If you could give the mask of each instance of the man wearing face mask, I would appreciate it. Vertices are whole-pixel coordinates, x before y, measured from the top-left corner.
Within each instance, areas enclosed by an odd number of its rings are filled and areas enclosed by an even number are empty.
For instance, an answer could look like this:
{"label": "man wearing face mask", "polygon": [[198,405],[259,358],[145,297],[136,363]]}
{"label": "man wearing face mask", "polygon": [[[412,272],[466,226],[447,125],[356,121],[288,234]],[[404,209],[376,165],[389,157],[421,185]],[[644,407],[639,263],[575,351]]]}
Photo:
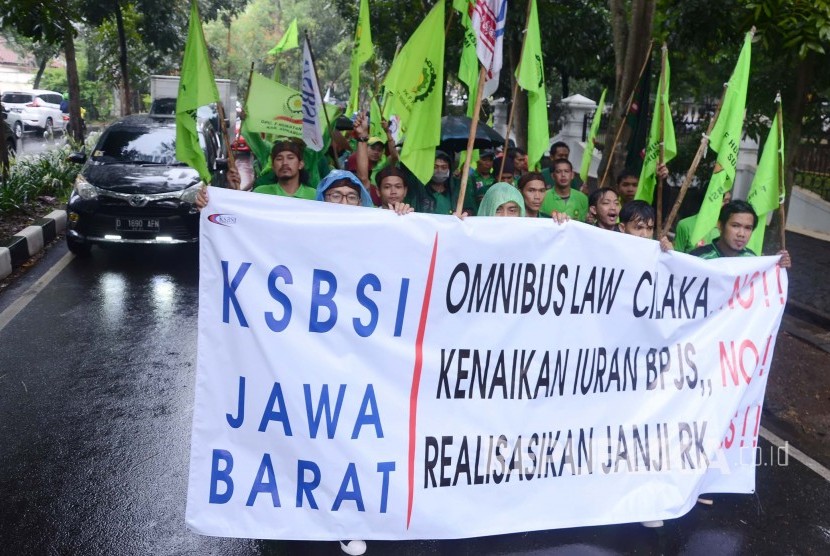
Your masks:
{"label": "man wearing face mask", "polygon": [[[433,175],[427,184],[422,187],[410,188],[410,191],[415,190],[413,197],[410,204],[419,212],[434,214],[451,214],[455,211],[460,189],[460,182],[451,176],[452,158],[444,151],[436,150]],[[464,201],[464,213],[468,215],[474,215],[475,194],[469,182]]]}

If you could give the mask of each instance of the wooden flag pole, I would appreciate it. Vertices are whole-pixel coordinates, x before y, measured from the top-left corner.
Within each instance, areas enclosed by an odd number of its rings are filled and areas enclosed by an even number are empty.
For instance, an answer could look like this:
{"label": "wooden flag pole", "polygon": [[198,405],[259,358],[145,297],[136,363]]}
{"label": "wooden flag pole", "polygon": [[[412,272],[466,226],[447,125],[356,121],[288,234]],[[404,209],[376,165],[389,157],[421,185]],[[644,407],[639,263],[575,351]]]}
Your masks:
{"label": "wooden flag pole", "polygon": [[[609,154],[608,164],[607,162],[601,181],[599,183],[599,188],[604,187],[608,173],[613,164],[613,160],[616,152],[616,148],[620,138],[624,125],[624,120],[628,113],[633,102],[637,89],[636,85],[629,98],[622,118]],[[653,45],[653,41],[650,41],[648,49],[638,77],[637,84],[641,80],[649,61],[651,54]]]}
{"label": "wooden flag pole", "polygon": [[680,191],[671,211],[665,223],[664,230],[670,230],[673,223],[676,218],[683,200],[684,199],[691,181],[695,174],[701,159],[709,143],[709,135],[717,122],[725,97],[726,91],[728,84],[724,84],[724,89],[719,101],[714,115],[708,126],[706,133],[702,136],[699,148],[687,173],[681,186]]}
{"label": "wooden flag pole", "polygon": [[[518,93],[519,85],[518,79],[514,74],[514,85],[511,100],[512,100],[505,137],[505,143],[503,148],[501,165],[497,177],[497,181],[501,181],[501,177],[505,166],[509,144],[509,139],[512,127],[516,103],[516,97]],[[526,44],[529,18],[531,14],[532,0],[528,0],[526,15],[526,24],[523,33],[523,39],[520,52],[519,63],[516,72],[517,75],[520,71]]]}
{"label": "wooden flag pole", "polygon": [[[332,126],[324,103],[321,99],[322,104],[321,108],[325,117],[327,129],[330,135],[330,143],[333,153],[334,165],[336,169],[340,169],[339,164],[337,148],[332,136]],[[316,64],[307,29],[304,33],[310,56],[315,79],[317,86],[318,93],[321,92],[320,84],[316,69]]]}
{"label": "wooden flag pole", "polygon": [[469,172],[472,152],[475,140],[481,105],[483,88],[485,83],[486,72],[485,68],[481,65],[473,116],[466,151],[466,156],[462,172],[460,190],[456,208],[456,216],[461,217],[466,190],[469,179]]}
{"label": "wooden flag pole", "polygon": [[661,95],[665,95],[666,83],[667,45],[664,43],[662,47],[661,64],[661,76],[656,101],[659,105],[658,117],[659,135],[659,153],[656,171],[657,175],[657,193],[656,216],[656,223],[657,237],[660,238],[665,234],[662,227],[663,205],[663,187],[664,183],[663,178],[658,172],[659,167],[665,163],[665,149],[664,140],[665,118],[666,117],[663,100],[661,99]]}
{"label": "wooden flag pole", "polygon": [[[778,157],[779,172],[779,204],[780,226],[780,235],[781,249],[786,251],[786,239],[785,235],[786,229],[786,214],[784,201],[786,192],[785,189],[785,179],[783,157],[779,153]],[[776,99],[778,105],[777,109],[778,125],[779,149],[784,150],[783,119],[781,97],[779,92]]]}

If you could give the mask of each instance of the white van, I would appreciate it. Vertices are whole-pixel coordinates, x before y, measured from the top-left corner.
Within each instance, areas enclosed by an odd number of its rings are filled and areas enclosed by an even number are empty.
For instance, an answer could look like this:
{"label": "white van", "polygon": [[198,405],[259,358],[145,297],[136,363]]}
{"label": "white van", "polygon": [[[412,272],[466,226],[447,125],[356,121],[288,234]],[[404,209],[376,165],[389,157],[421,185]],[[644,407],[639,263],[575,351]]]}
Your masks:
{"label": "white van", "polygon": [[63,130],[65,125],[60,105],[64,97],[59,93],[52,91],[35,89],[30,91],[5,91],[0,97],[3,107],[10,113],[18,113],[24,129],[34,128],[38,130],[50,132],[57,130]]}

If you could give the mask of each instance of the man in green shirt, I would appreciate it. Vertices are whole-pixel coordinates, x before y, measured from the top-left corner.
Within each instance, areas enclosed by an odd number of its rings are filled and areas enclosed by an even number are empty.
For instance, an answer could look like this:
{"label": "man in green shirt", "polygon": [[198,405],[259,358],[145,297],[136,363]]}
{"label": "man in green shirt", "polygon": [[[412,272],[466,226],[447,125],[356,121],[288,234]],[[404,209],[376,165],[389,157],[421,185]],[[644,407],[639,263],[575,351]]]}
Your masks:
{"label": "man in green shirt", "polygon": [[470,170],[469,182],[474,187],[475,193],[475,205],[478,206],[489,188],[497,181],[493,171],[494,167],[494,152],[488,149],[480,152],[478,161],[476,161],[476,168]]}
{"label": "man in green shirt", "polygon": [[[435,157],[433,177],[424,185],[410,186],[407,202],[414,207],[417,212],[448,215],[454,213],[460,192],[460,182],[452,177],[450,171],[453,162],[451,157],[445,152],[437,150]],[[463,208],[463,212],[468,215],[475,215],[475,201],[472,182],[468,181]]]}
{"label": "man in green shirt", "polygon": [[[691,240],[691,236],[695,227],[697,214],[684,218],[677,223],[674,242],[675,248],[678,252],[688,253],[697,247],[701,247],[710,243],[720,235],[717,226],[711,230],[696,244],[692,244]],[[722,207],[731,201],[731,190],[724,193]]]}
{"label": "man in green shirt", "polygon": [[[569,160],[570,148],[564,141],[558,141],[551,146],[549,156],[551,164],[549,168],[544,168],[541,172],[547,187],[550,188],[554,186],[555,182],[553,174],[553,169],[554,163],[558,160]],[[570,186],[574,189],[580,190],[584,193],[582,180],[579,176],[574,174],[571,181]]]}
{"label": "man in green shirt", "polygon": [[298,140],[277,140],[271,150],[271,164],[274,178],[276,178],[276,183],[267,183],[256,186],[253,191],[257,193],[261,193],[312,200],[316,199],[316,190],[300,182],[301,171],[304,167],[303,157],[304,145]]}
{"label": "man in green shirt", "polygon": [[539,211],[546,215],[550,215],[555,212],[563,213],[574,220],[585,222],[588,211],[588,197],[580,191],[571,187],[571,183],[573,179],[573,167],[567,159],[559,159],[554,162],[552,169],[552,175],[554,179],[554,187],[548,190]]}
{"label": "man in green shirt", "polygon": [[[746,247],[746,246],[758,222],[758,217],[751,205],[742,200],[736,200],[723,205],[718,220],[718,229],[720,236],[716,238],[709,244],[692,250],[689,254],[705,259],[714,259],[724,257],[732,257],[753,256],[758,255]],[[786,250],[782,250],[777,253],[781,258],[778,264],[783,268],[791,268],[791,262],[789,254]]]}

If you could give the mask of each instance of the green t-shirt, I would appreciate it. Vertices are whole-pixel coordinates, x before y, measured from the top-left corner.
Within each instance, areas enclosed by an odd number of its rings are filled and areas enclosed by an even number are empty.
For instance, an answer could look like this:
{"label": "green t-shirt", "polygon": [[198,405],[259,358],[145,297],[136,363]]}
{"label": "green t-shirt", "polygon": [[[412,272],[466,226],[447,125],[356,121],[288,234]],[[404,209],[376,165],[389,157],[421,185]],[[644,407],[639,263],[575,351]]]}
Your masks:
{"label": "green t-shirt", "polygon": [[260,193],[311,200],[316,200],[316,189],[301,184],[299,188],[294,195],[291,195],[286,192],[279,183],[275,184],[266,184],[255,187],[253,191],[256,193]]}
{"label": "green t-shirt", "polygon": [[569,198],[564,199],[557,194],[555,189],[550,189],[546,193],[542,204],[539,211],[550,216],[554,211],[567,214],[570,218],[581,222],[585,222],[588,211],[588,196],[577,190],[571,188]]}
{"label": "green t-shirt", "polygon": [[710,243],[719,236],[719,231],[716,226],[706,234],[698,244],[692,244],[691,238],[695,225],[697,215],[693,215],[679,221],[675,230],[675,235],[674,246],[675,250],[679,252],[688,253],[697,247]]}
{"label": "green t-shirt", "polygon": [[[719,249],[717,245],[718,236],[710,243],[701,247],[698,247],[692,250],[689,254],[703,259],[714,259],[726,257]],[[740,257],[751,256],[756,256],[756,254],[748,248],[743,248],[736,256]]]}

